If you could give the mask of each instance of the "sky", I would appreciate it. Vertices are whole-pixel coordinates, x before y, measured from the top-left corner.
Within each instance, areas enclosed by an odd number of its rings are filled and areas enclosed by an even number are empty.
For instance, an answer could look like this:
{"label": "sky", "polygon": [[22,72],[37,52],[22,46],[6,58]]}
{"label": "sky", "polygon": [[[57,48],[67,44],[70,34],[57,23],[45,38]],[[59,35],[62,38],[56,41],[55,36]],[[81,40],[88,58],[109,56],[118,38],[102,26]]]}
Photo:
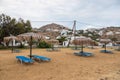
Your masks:
{"label": "sky", "polygon": [[97,28],[112,26],[120,26],[120,0],[0,0],[0,14],[3,13],[12,17],[17,18],[15,19],[22,18],[25,20],[30,20],[33,28],[38,28],[42,26],[43,25],[53,23],[57,23],[63,25],[67,27],[72,28],[73,24],[74,19],[75,20],[77,21],[76,25],[77,29]]}

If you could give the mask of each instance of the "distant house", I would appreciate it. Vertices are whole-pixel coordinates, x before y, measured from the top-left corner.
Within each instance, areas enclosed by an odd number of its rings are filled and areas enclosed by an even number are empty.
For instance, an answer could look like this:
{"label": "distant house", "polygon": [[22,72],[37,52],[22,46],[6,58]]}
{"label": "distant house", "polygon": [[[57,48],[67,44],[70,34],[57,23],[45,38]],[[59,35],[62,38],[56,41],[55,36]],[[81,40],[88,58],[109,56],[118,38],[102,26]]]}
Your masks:
{"label": "distant house", "polygon": [[110,31],[105,34],[107,35],[113,35],[115,34],[111,31]]}
{"label": "distant house", "polygon": [[62,36],[67,36],[68,34],[68,30],[62,30],[60,34]]}

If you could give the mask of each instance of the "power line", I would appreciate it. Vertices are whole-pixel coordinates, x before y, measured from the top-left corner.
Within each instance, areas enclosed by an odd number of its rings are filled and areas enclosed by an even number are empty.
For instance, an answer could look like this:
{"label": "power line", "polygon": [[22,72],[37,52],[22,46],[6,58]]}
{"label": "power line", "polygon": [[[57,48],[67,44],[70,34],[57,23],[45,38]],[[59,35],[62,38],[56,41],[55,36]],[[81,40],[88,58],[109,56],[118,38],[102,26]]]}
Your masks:
{"label": "power line", "polygon": [[33,22],[74,22],[72,21],[67,20],[63,21],[59,21],[55,20],[57,21],[53,20],[54,21],[50,20],[52,21],[43,20],[39,20],[37,21],[30,21]]}
{"label": "power line", "polygon": [[[42,22],[74,22],[74,20],[37,20],[35,21],[30,21],[33,22],[37,23]],[[104,26],[99,25],[95,25],[90,23],[78,21],[76,21],[76,25],[77,23],[81,24],[94,26],[99,27],[97,26],[102,27]]]}
{"label": "power line", "polygon": [[77,21],[78,23],[88,25],[94,26],[98,27],[96,26],[102,27],[104,27],[100,25],[96,25],[88,23]]}
{"label": "power line", "polygon": [[[50,20],[52,21],[42,20],[38,20],[36,21],[30,21],[33,22],[74,22],[74,20],[58,20],[60,21],[56,20],[52,20],[54,21]],[[89,25],[95,26],[104,27],[100,25],[96,25],[85,22],[75,21],[78,23],[88,25]]]}

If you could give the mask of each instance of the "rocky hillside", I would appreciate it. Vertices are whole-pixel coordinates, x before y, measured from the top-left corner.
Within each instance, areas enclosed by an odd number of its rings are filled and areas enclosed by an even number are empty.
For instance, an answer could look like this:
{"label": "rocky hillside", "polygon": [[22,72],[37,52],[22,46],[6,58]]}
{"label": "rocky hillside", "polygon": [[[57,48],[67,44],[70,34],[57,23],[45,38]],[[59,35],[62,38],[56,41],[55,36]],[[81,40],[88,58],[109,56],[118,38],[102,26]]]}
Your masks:
{"label": "rocky hillside", "polygon": [[117,38],[115,39],[120,40],[120,27],[106,27],[108,28],[104,28],[100,30],[102,33],[101,37],[104,38],[111,38],[109,39]]}
{"label": "rocky hillside", "polygon": [[99,39],[100,38],[106,38],[113,39],[120,40],[120,27],[105,27],[107,28],[95,29],[88,29],[84,32],[87,33],[91,33],[94,34],[92,33],[100,35]]}
{"label": "rocky hillside", "polygon": [[41,27],[39,29],[40,32],[59,32],[64,29],[66,30],[70,30],[70,29],[62,25],[61,25],[54,23],[50,23],[52,24],[48,24]]}
{"label": "rocky hillside", "polygon": [[43,34],[45,36],[47,36],[53,39],[57,39],[55,38],[61,34],[61,31],[66,30],[70,30],[70,29],[62,25],[54,23],[50,23],[52,24],[48,24],[43,26],[38,29],[34,29],[33,31]]}

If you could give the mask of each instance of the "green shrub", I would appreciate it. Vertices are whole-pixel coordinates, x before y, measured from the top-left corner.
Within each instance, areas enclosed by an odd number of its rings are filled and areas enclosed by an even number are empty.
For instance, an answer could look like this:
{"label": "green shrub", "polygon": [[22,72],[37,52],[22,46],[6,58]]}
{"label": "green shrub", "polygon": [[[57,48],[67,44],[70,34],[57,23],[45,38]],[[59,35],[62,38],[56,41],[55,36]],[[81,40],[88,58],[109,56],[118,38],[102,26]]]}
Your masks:
{"label": "green shrub", "polygon": [[0,44],[0,49],[8,49],[8,47],[1,45]]}
{"label": "green shrub", "polygon": [[27,48],[23,45],[25,44],[21,44],[16,48]]}
{"label": "green shrub", "polygon": [[51,48],[53,46],[51,45],[50,44],[45,42],[46,41],[43,41],[39,42],[39,43],[37,47],[40,48]]}

